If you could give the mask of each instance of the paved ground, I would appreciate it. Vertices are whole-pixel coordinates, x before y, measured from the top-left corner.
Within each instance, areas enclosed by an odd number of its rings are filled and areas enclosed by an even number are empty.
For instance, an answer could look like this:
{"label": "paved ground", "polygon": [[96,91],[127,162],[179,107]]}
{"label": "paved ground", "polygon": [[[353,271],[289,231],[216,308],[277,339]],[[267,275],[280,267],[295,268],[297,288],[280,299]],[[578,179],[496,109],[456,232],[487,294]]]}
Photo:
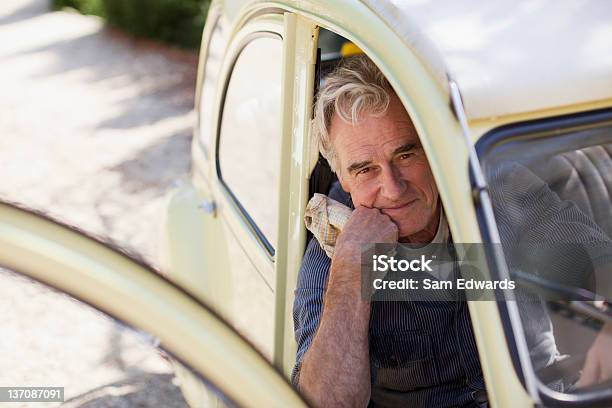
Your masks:
{"label": "paved ground", "polygon": [[[197,55],[144,41],[136,41],[114,30],[105,29],[98,19],[65,12],[48,12],[46,0],[1,0],[0,5],[0,157],[1,169],[0,196],[45,211],[82,228],[113,239],[155,263],[156,225],[163,197],[174,180],[185,176],[190,167],[189,148],[193,118],[193,95]],[[103,317],[63,296],[43,289],[5,272],[0,272],[0,363],[0,385],[60,385],[66,387],[67,406],[94,407],[178,407],[185,406],[168,366],[153,350],[144,348],[138,337]]]}

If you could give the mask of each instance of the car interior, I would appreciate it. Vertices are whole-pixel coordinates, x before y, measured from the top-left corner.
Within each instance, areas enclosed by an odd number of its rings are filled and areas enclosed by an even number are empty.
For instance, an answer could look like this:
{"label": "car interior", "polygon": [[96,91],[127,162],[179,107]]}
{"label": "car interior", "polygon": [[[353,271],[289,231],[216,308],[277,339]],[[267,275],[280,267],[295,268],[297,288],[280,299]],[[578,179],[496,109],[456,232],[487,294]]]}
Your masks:
{"label": "car interior", "polygon": [[[610,212],[610,204],[612,200],[612,144],[598,144],[586,147],[580,147],[572,148],[572,142],[560,143],[564,151],[556,152],[543,159],[540,155],[537,161],[526,159],[525,164],[536,174],[563,200],[572,202],[605,232],[608,237],[612,237],[612,216]],[[577,324],[580,316],[569,315],[566,310],[557,310],[551,317],[556,334],[555,338],[559,349],[562,354],[579,355],[587,351],[597,335],[596,331],[584,324]],[[603,292],[608,296],[612,287],[612,281],[607,270],[598,270],[595,279],[598,288],[603,288]],[[584,146],[584,141],[580,141],[580,145]]]}
{"label": "car interior", "polygon": [[[359,52],[349,40],[324,28],[320,28],[319,34],[317,58],[315,77],[315,87],[314,94],[316,95],[320,87],[324,82],[327,75],[337,66],[341,59]],[[316,193],[328,195],[332,195],[335,200],[342,202],[346,202],[349,198],[348,193],[344,192],[337,181],[337,177],[330,167],[326,159],[320,153],[318,160],[310,176],[309,189],[309,199]],[[307,231],[306,247],[312,236],[311,231]]]}
{"label": "car interior", "polygon": [[[552,191],[563,201],[573,203],[610,238],[612,234],[612,216],[610,209],[612,186],[612,146],[609,142],[610,127],[602,124],[600,120],[589,128],[579,131],[558,131],[560,127],[568,127],[567,124],[556,123],[552,120],[529,124],[526,137],[517,130],[517,136],[506,135],[502,137],[509,142],[502,141],[489,152],[484,153],[483,166],[494,168],[502,163],[517,162],[524,166],[545,182]],[[562,299],[547,303],[555,337],[555,342],[562,356],[561,360],[538,371],[538,377],[543,383],[550,384],[562,379],[577,375],[583,367],[585,356],[595,339],[601,327],[601,320],[584,313],[578,313]],[[601,268],[594,268],[594,278],[589,289],[609,300],[612,285],[608,264]],[[554,128],[554,140],[548,138],[542,129],[537,127],[541,124]],[[583,120],[594,115],[576,115],[568,120]],[[535,138],[528,133],[540,132],[540,137]],[[589,251],[593,247],[588,244],[584,247]],[[571,237],[567,237],[568,242],[572,242]]]}

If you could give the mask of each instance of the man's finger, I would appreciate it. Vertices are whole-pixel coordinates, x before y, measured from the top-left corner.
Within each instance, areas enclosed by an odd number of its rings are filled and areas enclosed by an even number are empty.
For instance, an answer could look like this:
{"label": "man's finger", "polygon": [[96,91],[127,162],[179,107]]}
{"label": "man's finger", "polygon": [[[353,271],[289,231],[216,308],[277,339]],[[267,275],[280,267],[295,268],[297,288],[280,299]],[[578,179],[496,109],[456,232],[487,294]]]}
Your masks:
{"label": "man's finger", "polygon": [[579,380],[576,384],[576,387],[581,388],[586,387],[597,384],[599,380],[601,369],[598,359],[593,355],[596,353],[588,352],[587,356],[583,370]]}

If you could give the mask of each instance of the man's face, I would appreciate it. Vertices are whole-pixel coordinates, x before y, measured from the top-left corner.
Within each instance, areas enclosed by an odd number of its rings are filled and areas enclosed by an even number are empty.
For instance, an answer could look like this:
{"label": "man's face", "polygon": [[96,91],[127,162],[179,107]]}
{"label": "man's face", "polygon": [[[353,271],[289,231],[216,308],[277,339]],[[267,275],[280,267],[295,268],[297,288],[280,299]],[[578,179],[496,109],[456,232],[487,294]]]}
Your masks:
{"label": "man's face", "polygon": [[399,227],[399,237],[412,242],[419,242],[423,238],[430,240],[438,226],[438,191],[425,155],[412,122],[397,96],[393,94],[387,111],[384,116],[376,117],[365,114],[355,127],[345,122],[336,114],[332,119],[330,134],[336,155],[336,164],[338,176],[343,189],[351,194],[354,205],[380,209],[385,214]]}

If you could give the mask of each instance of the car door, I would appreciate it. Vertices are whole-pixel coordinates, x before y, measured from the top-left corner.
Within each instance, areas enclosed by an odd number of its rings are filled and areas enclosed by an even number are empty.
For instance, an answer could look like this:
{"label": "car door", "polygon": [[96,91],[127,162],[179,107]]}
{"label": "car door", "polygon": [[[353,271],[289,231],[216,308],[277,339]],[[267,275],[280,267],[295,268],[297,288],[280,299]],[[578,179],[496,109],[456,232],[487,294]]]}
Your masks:
{"label": "car door", "polygon": [[282,84],[284,73],[284,14],[271,14],[261,16],[245,25],[230,41],[223,61],[218,88],[220,101],[216,118],[215,138],[211,146],[213,167],[209,179],[218,223],[220,251],[210,256],[224,257],[223,268],[215,278],[216,285],[223,288],[223,299],[219,299],[216,304],[222,313],[272,361],[274,354],[276,307],[275,298],[278,238],[281,214],[286,213],[280,194],[281,146],[283,139],[283,91]]}
{"label": "car door", "polygon": [[229,402],[242,406],[303,406],[304,403],[283,377],[242,337],[220,319],[215,313],[189,293],[169,281],[142,262],[133,259],[121,252],[74,229],[10,204],[0,201],[0,266],[5,267],[66,293],[139,330],[145,331],[158,339],[161,347],[226,396]]}
{"label": "car door", "polygon": [[206,23],[199,66],[196,105],[198,121],[192,145],[193,170],[191,179],[182,183],[169,197],[161,225],[160,260],[164,273],[205,300],[279,367],[289,374],[295,358],[291,307],[297,274],[305,243],[305,231],[301,220],[308,195],[308,180],[310,155],[308,134],[316,56],[316,30],[313,22],[296,13],[266,8],[241,22],[241,27],[234,27],[222,3],[213,3]]}

